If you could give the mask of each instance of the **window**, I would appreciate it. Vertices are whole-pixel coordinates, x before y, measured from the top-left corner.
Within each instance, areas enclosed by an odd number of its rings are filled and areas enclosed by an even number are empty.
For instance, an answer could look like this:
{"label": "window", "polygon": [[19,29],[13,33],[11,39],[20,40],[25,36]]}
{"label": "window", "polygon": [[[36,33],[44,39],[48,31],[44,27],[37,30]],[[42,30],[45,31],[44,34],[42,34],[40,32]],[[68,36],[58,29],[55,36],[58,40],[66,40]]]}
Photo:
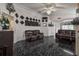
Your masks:
{"label": "window", "polygon": [[74,25],[62,25],[62,29],[69,30],[74,30]]}

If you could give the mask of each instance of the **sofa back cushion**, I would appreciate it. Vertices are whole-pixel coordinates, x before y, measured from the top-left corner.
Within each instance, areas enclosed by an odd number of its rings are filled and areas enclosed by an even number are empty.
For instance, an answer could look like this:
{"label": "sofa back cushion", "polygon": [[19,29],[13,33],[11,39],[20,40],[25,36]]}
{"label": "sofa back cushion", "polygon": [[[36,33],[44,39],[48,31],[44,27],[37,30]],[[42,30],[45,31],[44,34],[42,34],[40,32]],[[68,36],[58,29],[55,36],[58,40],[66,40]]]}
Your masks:
{"label": "sofa back cushion", "polygon": [[37,34],[41,32],[39,30],[35,30],[34,29],[33,34]]}

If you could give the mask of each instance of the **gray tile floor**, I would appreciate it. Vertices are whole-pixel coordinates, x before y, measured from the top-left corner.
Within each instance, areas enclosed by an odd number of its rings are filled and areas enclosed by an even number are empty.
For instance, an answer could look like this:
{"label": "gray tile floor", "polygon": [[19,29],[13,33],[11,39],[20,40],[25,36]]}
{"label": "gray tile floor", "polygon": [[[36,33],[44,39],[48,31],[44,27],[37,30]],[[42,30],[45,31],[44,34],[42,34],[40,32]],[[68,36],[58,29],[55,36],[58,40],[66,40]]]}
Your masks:
{"label": "gray tile floor", "polygon": [[15,53],[13,54],[16,56],[73,56],[73,53],[69,51],[58,46],[59,45],[55,43],[55,41],[52,36],[50,37],[46,37],[42,40],[38,40],[33,42],[26,42],[25,40],[17,41],[19,42],[15,43],[14,48],[15,52],[14,50]]}

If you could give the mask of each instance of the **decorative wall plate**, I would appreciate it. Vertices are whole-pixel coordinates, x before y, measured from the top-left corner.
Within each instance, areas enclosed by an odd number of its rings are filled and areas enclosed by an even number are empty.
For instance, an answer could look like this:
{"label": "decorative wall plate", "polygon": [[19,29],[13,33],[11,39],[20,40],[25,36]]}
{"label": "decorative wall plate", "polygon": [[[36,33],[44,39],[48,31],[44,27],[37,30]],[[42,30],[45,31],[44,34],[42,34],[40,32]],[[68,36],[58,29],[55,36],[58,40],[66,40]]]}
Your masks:
{"label": "decorative wall plate", "polygon": [[16,12],[15,16],[18,18],[19,16]]}
{"label": "decorative wall plate", "polygon": [[20,21],[21,24],[24,24],[24,21]]}
{"label": "decorative wall plate", "polygon": [[37,23],[37,18],[36,21]]}
{"label": "decorative wall plate", "polygon": [[22,19],[24,19],[24,16],[22,15],[19,17]]}
{"label": "decorative wall plate", "polygon": [[32,21],[32,18],[30,18],[30,21]]}
{"label": "decorative wall plate", "polygon": [[37,21],[40,22],[40,20]]}
{"label": "decorative wall plate", "polygon": [[15,9],[13,3],[7,3],[6,5],[6,9],[9,11],[9,15],[10,14],[15,12]]}
{"label": "decorative wall plate", "polygon": [[20,23],[19,22],[18,19],[15,20],[16,24]]}
{"label": "decorative wall plate", "polygon": [[33,20],[34,21],[35,21],[34,17]]}
{"label": "decorative wall plate", "polygon": [[27,20],[30,18],[26,17]]}
{"label": "decorative wall plate", "polygon": [[42,22],[44,22],[44,19],[42,19]]}
{"label": "decorative wall plate", "polygon": [[47,22],[47,18],[45,21]]}

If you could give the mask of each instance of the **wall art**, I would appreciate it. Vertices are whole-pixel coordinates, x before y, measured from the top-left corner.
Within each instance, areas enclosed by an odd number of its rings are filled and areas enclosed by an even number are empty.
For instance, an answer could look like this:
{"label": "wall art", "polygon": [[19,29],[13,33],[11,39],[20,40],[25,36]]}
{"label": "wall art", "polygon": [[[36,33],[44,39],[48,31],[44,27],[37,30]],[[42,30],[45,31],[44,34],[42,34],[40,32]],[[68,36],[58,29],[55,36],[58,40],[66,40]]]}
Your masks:
{"label": "wall art", "polygon": [[26,17],[27,20],[30,18]]}
{"label": "wall art", "polygon": [[24,16],[22,15],[19,17],[22,19],[24,19]]}
{"label": "wall art", "polygon": [[45,22],[49,21],[47,20],[46,18]]}
{"label": "wall art", "polygon": [[30,16],[30,21],[32,21],[32,18]]}
{"label": "wall art", "polygon": [[37,21],[40,22],[40,20]]}
{"label": "wall art", "polygon": [[9,15],[10,14],[15,12],[15,9],[13,3],[7,3],[6,5],[6,9],[9,11]]}
{"label": "wall art", "polygon": [[24,21],[20,21],[21,24],[24,24]]}
{"label": "wall art", "polygon": [[44,19],[42,19],[42,22],[44,22]]}
{"label": "wall art", "polygon": [[36,21],[37,23],[37,18]]}
{"label": "wall art", "polygon": [[20,16],[16,13],[15,15],[17,19],[19,17]]}
{"label": "wall art", "polygon": [[33,19],[33,23],[35,21],[34,17]]}
{"label": "wall art", "polygon": [[15,20],[16,24],[20,23],[19,22],[18,19]]}

